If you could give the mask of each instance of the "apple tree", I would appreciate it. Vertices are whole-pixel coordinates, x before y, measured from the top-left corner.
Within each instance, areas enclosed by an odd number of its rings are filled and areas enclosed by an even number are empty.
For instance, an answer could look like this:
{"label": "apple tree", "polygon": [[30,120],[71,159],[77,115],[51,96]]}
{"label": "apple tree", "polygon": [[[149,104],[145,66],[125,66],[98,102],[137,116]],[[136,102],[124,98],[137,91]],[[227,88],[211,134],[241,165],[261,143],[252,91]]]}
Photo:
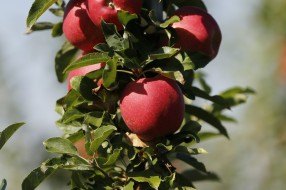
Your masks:
{"label": "apple tree", "polygon": [[[56,53],[54,66],[58,82],[68,82],[67,93],[56,102],[56,110],[59,115],[56,125],[64,134],[60,137],[52,137],[43,142],[45,149],[56,156],[45,161],[24,179],[22,185],[23,190],[35,189],[50,175],[60,170],[70,171],[70,177],[67,183],[70,189],[163,189],[195,189],[194,181],[219,179],[217,175],[209,171],[195,155],[208,153],[204,148],[198,148],[198,143],[204,140],[219,136],[230,138],[224,123],[236,120],[227,115],[226,111],[246,101],[247,95],[254,92],[250,88],[232,87],[216,95],[212,95],[211,87],[205,79],[203,70],[218,54],[222,36],[220,27],[201,0],[191,1],[185,0],[88,0],[34,0],[27,18],[28,33],[49,29],[53,38],[62,36],[65,40],[60,50]],[[38,22],[38,18],[47,11],[59,18],[57,23],[45,22]],[[189,166],[184,171],[179,163],[184,163]],[[203,126],[211,126],[215,130],[211,130]],[[200,104],[202,98],[206,104]]]}

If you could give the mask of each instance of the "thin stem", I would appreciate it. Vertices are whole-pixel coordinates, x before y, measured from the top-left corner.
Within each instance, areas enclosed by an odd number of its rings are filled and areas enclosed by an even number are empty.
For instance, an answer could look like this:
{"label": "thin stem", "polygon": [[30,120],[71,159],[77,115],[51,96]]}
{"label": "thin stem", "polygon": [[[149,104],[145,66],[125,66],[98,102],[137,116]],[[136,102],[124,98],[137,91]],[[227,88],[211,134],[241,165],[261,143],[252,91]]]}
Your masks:
{"label": "thin stem", "polygon": [[113,180],[104,170],[99,167],[97,162],[94,158],[93,163],[94,169],[99,170],[106,178],[111,180],[112,182]]}
{"label": "thin stem", "polygon": [[126,73],[134,76],[134,73],[130,71],[124,70],[116,70],[119,72]]}

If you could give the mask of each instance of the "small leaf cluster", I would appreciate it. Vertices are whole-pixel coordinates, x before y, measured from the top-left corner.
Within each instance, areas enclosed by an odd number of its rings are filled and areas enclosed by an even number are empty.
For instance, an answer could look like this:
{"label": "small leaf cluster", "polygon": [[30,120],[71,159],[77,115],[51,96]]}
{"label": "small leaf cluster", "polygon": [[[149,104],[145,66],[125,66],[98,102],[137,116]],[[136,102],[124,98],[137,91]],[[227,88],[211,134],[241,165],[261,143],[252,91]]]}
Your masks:
{"label": "small leaf cluster", "polygon": [[[187,6],[196,6],[206,11],[206,7],[202,1],[172,0],[161,0],[163,11],[167,16],[163,19],[159,18],[154,11],[147,6],[143,7],[142,12],[138,15],[118,10],[118,18],[124,27],[124,31],[117,31],[115,25],[102,20],[101,25],[106,43],[96,44],[93,48],[97,51],[85,55],[79,59],[75,59],[79,50],[66,41],[55,56],[55,69],[59,82],[64,82],[69,72],[78,68],[98,63],[105,63],[105,66],[84,76],[73,77],[70,82],[72,89],[63,97],[57,101],[56,110],[61,117],[56,123],[58,128],[64,132],[63,137],[54,137],[46,140],[43,144],[48,152],[58,155],[45,161],[25,178],[22,184],[22,189],[27,190],[35,189],[44,180],[53,173],[63,169],[70,171],[69,189],[163,189],[195,189],[193,182],[203,180],[218,180],[219,178],[216,174],[208,171],[203,163],[198,160],[196,155],[208,153],[202,148],[197,148],[193,145],[209,138],[223,135],[228,138],[228,134],[223,122],[227,121],[232,122],[236,120],[225,114],[225,111],[246,101],[246,96],[253,93],[253,89],[236,87],[227,90],[218,95],[211,95],[211,88],[207,83],[204,76],[199,69],[207,65],[210,60],[199,53],[192,53],[172,47],[176,39],[176,35],[172,29],[171,24],[180,20],[178,16],[170,16],[178,7]],[[151,77],[158,74],[163,75],[176,80],[184,95],[186,104],[185,118],[179,131],[151,142],[143,142],[138,138],[134,138],[125,124],[121,116],[118,103],[121,92],[128,83],[143,77]],[[48,9],[57,16],[62,16],[65,5],[65,1],[57,0],[35,0],[30,10],[27,20],[29,32],[46,29],[52,29],[52,37],[61,36],[61,22],[54,24],[47,22],[37,22],[38,18]],[[75,144],[79,139],[85,139],[84,147],[90,158],[86,158],[80,155]],[[178,172],[177,160],[190,166],[184,172]],[[205,123],[211,125],[217,132],[201,130]],[[163,35],[167,37],[168,45],[164,46],[160,45],[160,39]],[[202,99],[206,101],[207,107],[195,104],[197,99]],[[50,8],[53,4],[57,8]],[[139,144],[134,142],[139,140]]]}

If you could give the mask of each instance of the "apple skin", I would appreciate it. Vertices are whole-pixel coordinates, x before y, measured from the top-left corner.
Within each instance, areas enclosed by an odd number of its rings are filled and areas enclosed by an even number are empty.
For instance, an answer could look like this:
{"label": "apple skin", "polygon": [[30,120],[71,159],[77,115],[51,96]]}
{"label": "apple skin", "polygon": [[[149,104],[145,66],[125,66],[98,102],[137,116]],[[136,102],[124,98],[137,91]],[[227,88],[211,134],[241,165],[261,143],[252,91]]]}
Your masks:
{"label": "apple skin", "polygon": [[219,50],[220,45],[222,37],[221,31],[218,24],[212,16],[203,10],[195,7],[189,6],[184,6],[175,11],[174,15],[178,15],[181,19],[180,21],[172,24],[172,28],[174,28],[177,34],[177,41],[173,47],[180,48],[184,51],[199,52],[207,56],[212,59],[215,58]]}
{"label": "apple skin", "polygon": [[[69,75],[68,76],[68,91],[72,90],[71,89],[71,87],[70,80],[75,76],[83,76],[90,72],[101,69],[102,68],[105,66],[105,63],[98,63],[96,64],[90,65],[78,68],[74,70],[70,71]],[[85,52],[81,53],[78,57],[78,59],[84,55],[88,53],[89,52]],[[98,81],[98,85],[101,85],[102,83],[102,79],[99,79]]]}
{"label": "apple skin", "polygon": [[161,75],[158,75],[152,78],[142,78],[136,81],[133,81],[127,84],[120,97],[120,110],[124,121],[129,129],[144,141],[150,141],[156,138],[165,136],[173,133],[179,129],[184,117],[185,107],[183,95],[175,80],[170,79]]}
{"label": "apple skin", "polygon": [[[141,10],[142,4],[142,0],[86,0],[86,2],[88,14],[90,18],[97,27],[101,27],[101,19],[108,23],[112,23],[116,25],[118,31],[122,30],[124,28],[123,27],[118,18],[117,14],[117,10],[123,10],[133,14],[134,13],[139,14]],[[109,5],[109,3],[113,3],[113,7]]]}
{"label": "apple skin", "polygon": [[88,154],[85,147],[85,140],[86,139],[82,138],[80,139],[74,143],[74,145],[77,149],[78,154],[82,157],[88,160],[92,159],[93,157],[93,156]]}
{"label": "apple skin", "polygon": [[103,43],[105,40],[101,29],[93,24],[93,23],[90,19],[87,13],[86,8],[85,0],[70,0],[67,4],[67,5],[64,11],[63,26],[62,25],[63,32],[67,40],[76,47],[82,50],[87,51],[92,51],[94,46],[99,43]]}

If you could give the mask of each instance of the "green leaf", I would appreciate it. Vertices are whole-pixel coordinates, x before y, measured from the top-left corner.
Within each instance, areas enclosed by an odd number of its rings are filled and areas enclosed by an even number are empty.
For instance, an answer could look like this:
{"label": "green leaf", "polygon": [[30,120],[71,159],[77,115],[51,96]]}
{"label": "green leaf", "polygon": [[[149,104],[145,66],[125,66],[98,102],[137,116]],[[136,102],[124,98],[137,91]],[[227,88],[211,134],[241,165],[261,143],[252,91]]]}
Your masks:
{"label": "green leaf", "polygon": [[77,149],[76,148],[72,143],[72,142],[67,139],[62,138],[58,137],[53,137],[43,142],[44,145],[47,151],[52,153],[65,154],[78,155]]}
{"label": "green leaf", "polygon": [[230,109],[230,108],[227,101],[221,96],[218,95],[212,96],[209,95],[208,92],[202,90],[196,87],[192,87],[191,89],[192,93],[194,93],[195,96],[211,101],[214,103],[215,103],[225,108]]}
{"label": "green leaf", "polygon": [[200,85],[203,89],[205,91],[209,94],[210,94],[212,89],[211,88],[207,83],[205,79],[205,74],[201,72],[196,72],[195,77],[196,81],[197,79]]}
{"label": "green leaf", "polygon": [[64,11],[63,8],[51,8],[48,10],[56,16],[61,17],[65,16],[64,15]]}
{"label": "green leaf", "polygon": [[244,94],[253,94],[256,92],[253,89],[249,88],[233,87],[221,93],[220,95],[225,98],[229,98],[235,96],[235,95]]}
{"label": "green leaf", "polygon": [[98,52],[94,53],[90,53],[80,58],[73,62],[66,68],[65,67],[64,73],[66,73],[75,69],[86,66],[94,64],[99,63],[107,62],[110,58],[109,54],[105,52]]}
{"label": "green leaf", "polygon": [[206,122],[213,126],[214,127],[219,130],[219,132],[228,138],[229,138],[228,134],[225,128],[219,120],[212,114],[201,108],[191,105],[186,105],[186,112],[197,117],[197,118],[201,119]]}
{"label": "green leaf", "polygon": [[91,112],[86,115],[85,114],[85,119],[84,119],[86,124],[91,124],[96,127],[100,127],[102,124],[105,114],[104,112],[100,112],[94,111],[95,112]]}
{"label": "green leaf", "polygon": [[50,22],[37,22],[39,23],[35,23],[30,29],[30,30],[25,33],[28,34],[29,34],[35,31],[38,31],[52,29],[54,25],[54,24]]}
{"label": "green leaf", "polygon": [[[70,82],[72,89],[73,89],[80,93],[81,96],[86,100],[94,101],[95,96],[93,92],[93,88],[94,90],[97,86],[93,79],[91,79],[85,76],[74,76],[76,77],[72,77],[72,80],[71,78]],[[100,68],[101,72],[103,71]]]}
{"label": "green leaf", "polygon": [[171,142],[171,144],[175,146],[180,144],[184,142],[187,143],[193,140],[195,140],[198,144],[200,141],[200,139],[197,134],[201,129],[201,125],[198,122],[194,121],[190,120],[192,121],[189,121],[185,124],[184,124],[179,132],[168,137],[168,138]]}
{"label": "green leaf", "polygon": [[172,24],[176,22],[179,22],[180,21],[180,17],[179,17],[176,15],[173,16],[166,20],[158,26],[161,26],[159,27],[166,28]]}
{"label": "green leaf", "polygon": [[163,47],[162,47],[158,49],[150,54],[148,56],[149,61],[164,59],[169,58],[173,56],[178,52],[179,52],[179,49],[178,48],[174,48],[166,46],[165,46]]}
{"label": "green leaf", "polygon": [[7,185],[7,183],[6,179],[3,179],[0,185],[0,190],[5,190]]}
{"label": "green leaf", "polygon": [[117,51],[121,51],[125,49],[129,48],[129,43],[128,39],[123,38],[118,32],[115,25],[112,23],[106,23],[103,19],[101,22],[101,25],[105,38],[106,41],[109,46],[110,47],[115,50]]}
{"label": "green leaf", "polygon": [[138,182],[145,182],[149,184],[152,188],[157,189],[158,189],[161,183],[161,178],[155,173],[151,171],[147,170],[143,171],[141,171],[129,173],[127,173],[127,176]]}
{"label": "green leaf", "polygon": [[56,0],[35,0],[31,7],[29,11],[28,16],[26,20],[26,24],[29,30],[34,24],[35,24],[38,19],[50,6],[56,2],[58,1]]}
{"label": "green leaf", "polygon": [[110,166],[114,164],[115,164],[119,157],[121,153],[122,149],[123,148],[118,148],[120,149],[115,149],[112,154],[108,156],[106,162],[102,164],[104,165],[102,166]]}
{"label": "green leaf", "polygon": [[62,24],[64,23],[60,22],[55,24],[54,24],[52,28],[52,35],[51,33],[52,37],[58,37],[62,35],[63,33],[62,28]]}
{"label": "green leaf", "polygon": [[208,181],[219,181],[220,179],[218,175],[214,173],[208,172],[202,172],[197,170],[191,169],[190,170],[186,170],[180,175],[182,175],[187,179],[191,181],[203,181],[207,180]]}
{"label": "green leaf", "polygon": [[65,124],[71,123],[70,122],[80,118],[86,117],[84,116],[86,115],[77,109],[75,108],[71,108],[67,110],[64,114],[62,118],[62,122]]}
{"label": "green leaf", "polygon": [[95,139],[91,142],[90,148],[91,152],[95,152],[108,137],[116,130],[116,127],[112,125],[105,125],[107,126],[102,126],[98,128],[94,131],[94,135]]}
{"label": "green leaf", "polygon": [[21,126],[25,124],[26,123],[20,122],[22,123],[15,123],[11,125],[10,125],[7,127],[1,132],[0,133],[0,151],[2,148],[5,144],[10,138]]}
{"label": "green leaf", "polygon": [[219,137],[222,135],[218,133],[208,132],[202,132],[198,134],[198,135],[202,142],[203,141],[213,138],[218,137]]}
{"label": "green leaf", "polygon": [[78,49],[68,42],[65,42],[57,53],[55,57],[55,69],[58,81],[60,82],[64,82],[68,75],[67,72],[65,75],[64,71],[69,64],[74,60],[78,51]]}
{"label": "green leaf", "polygon": [[172,188],[174,184],[174,182],[176,178],[176,173],[172,173],[170,176],[166,176],[162,182],[159,188],[159,190],[164,190]]}
{"label": "green leaf", "polygon": [[86,171],[94,169],[92,167],[87,160],[84,159],[79,156],[75,156],[69,157],[65,156],[61,156],[59,157],[55,157],[50,159],[44,163],[42,164],[42,168],[51,168],[56,169],[75,170],[79,170]]}
{"label": "green leaf", "polygon": [[122,25],[126,26],[128,23],[130,21],[138,18],[139,17],[135,14],[131,14],[127,11],[122,10],[118,10],[117,12],[119,21],[123,24]]}
{"label": "green leaf", "polygon": [[[221,93],[220,96],[222,96],[226,101],[230,107],[233,107],[241,104],[246,102],[247,98],[249,94],[254,94],[255,92],[254,90],[250,88],[233,87]],[[213,105],[213,113],[217,113],[216,114],[224,109],[224,107],[222,107],[219,105]]]}
{"label": "green leaf", "polygon": [[112,87],[115,83],[116,82],[117,70],[117,63],[118,59],[114,58],[115,59],[109,59],[111,60],[107,61],[105,67],[103,71],[103,86],[107,88],[108,89]]}
{"label": "green leaf", "polygon": [[188,153],[180,152],[179,151],[176,155],[176,158],[182,161],[183,161],[196,169],[200,170],[201,171],[206,173],[207,171],[204,164],[200,162],[195,158]]}
{"label": "green leaf", "polygon": [[181,63],[181,64],[186,72],[188,70],[192,70],[196,67],[195,66],[192,61],[188,54],[185,52],[181,52],[179,53],[174,57]]}
{"label": "green leaf", "polygon": [[191,148],[189,152],[193,155],[203,154],[207,154],[208,153],[205,149],[201,148]]}
{"label": "green leaf", "polygon": [[176,173],[176,176],[175,183],[178,188],[175,188],[175,190],[197,190],[193,187],[195,186],[193,185],[191,180],[188,179],[184,176],[179,173]]}
{"label": "green leaf", "polygon": [[23,180],[22,185],[22,190],[32,190],[36,189],[37,186],[41,184],[44,180],[54,172],[56,171],[55,169],[51,168],[45,168],[39,167],[35,169]]}
{"label": "green leaf", "polygon": [[127,185],[123,187],[123,190],[134,190],[134,182],[132,181],[130,181]]}

